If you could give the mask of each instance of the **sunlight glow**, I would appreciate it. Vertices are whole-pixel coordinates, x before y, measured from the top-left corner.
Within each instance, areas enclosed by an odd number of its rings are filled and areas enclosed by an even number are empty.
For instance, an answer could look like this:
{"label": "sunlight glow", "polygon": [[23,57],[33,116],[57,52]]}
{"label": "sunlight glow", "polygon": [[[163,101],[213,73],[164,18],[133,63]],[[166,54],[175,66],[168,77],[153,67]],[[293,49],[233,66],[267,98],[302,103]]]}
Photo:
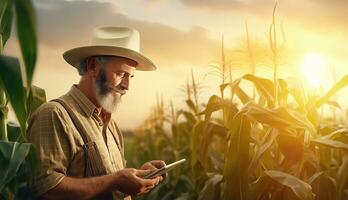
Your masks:
{"label": "sunlight glow", "polygon": [[301,66],[302,72],[306,80],[309,85],[314,87],[318,87],[322,85],[324,80],[327,80],[328,76],[327,65],[327,61],[325,57],[319,54],[311,53],[305,55],[303,62]]}

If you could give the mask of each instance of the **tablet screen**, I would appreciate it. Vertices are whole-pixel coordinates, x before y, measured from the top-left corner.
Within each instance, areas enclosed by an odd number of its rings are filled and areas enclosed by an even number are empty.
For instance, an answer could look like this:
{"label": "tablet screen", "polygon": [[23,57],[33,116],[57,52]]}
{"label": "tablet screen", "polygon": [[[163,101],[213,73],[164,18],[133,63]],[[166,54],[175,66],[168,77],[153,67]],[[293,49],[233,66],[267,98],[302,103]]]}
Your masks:
{"label": "tablet screen", "polygon": [[181,160],[171,163],[159,169],[155,170],[151,172],[147,175],[144,178],[148,179],[155,178],[155,177],[160,176],[166,173],[180,164],[186,161],[186,159],[181,159]]}

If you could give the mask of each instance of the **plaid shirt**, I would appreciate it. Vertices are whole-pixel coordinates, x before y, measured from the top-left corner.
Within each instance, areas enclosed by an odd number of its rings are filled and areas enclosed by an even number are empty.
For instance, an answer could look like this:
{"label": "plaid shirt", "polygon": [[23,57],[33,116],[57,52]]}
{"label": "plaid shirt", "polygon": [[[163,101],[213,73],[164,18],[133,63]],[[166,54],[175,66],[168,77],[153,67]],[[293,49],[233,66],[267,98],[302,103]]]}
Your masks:
{"label": "plaid shirt", "polygon": [[[35,196],[40,196],[60,183],[65,176],[80,178],[84,177],[85,169],[84,151],[82,147],[85,144],[83,140],[63,106],[56,102],[47,102],[38,108],[29,121],[28,134],[29,141],[34,144],[37,149],[39,162],[37,171],[31,182],[31,188]],[[108,174],[113,173],[124,168],[123,145],[123,137],[119,130],[115,121],[111,118],[111,114],[101,113],[96,107],[76,86],[72,86],[71,90],[65,95],[61,97],[74,111],[87,131],[91,140],[96,142],[104,165]],[[123,199],[117,192],[113,192],[114,199]],[[102,117],[108,122],[104,124],[100,117]]]}

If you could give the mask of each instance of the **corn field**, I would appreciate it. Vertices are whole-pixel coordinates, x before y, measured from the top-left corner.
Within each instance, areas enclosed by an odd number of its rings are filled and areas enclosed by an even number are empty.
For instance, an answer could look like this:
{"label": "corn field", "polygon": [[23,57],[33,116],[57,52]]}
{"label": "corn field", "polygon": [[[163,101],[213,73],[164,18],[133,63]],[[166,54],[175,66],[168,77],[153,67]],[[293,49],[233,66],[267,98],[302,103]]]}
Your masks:
{"label": "corn field", "polygon": [[[244,59],[226,62],[223,40],[221,61],[213,67],[221,76],[220,95],[212,95],[207,102],[199,102],[199,87],[193,74],[186,88],[186,107],[178,109],[172,103],[166,104],[160,97],[150,116],[136,132],[131,153],[128,157],[128,163],[136,167],[151,159],[162,159],[169,163],[184,158],[188,159],[186,163],[170,172],[167,179],[148,194],[136,199],[217,200],[343,200],[348,199],[348,130],[345,123],[346,116],[335,115],[337,113],[323,114],[323,108],[329,106],[339,109],[341,105],[332,97],[348,84],[348,75],[344,76],[323,93],[316,93],[305,87],[291,87],[288,80],[279,78],[280,65],[284,59],[285,43],[285,35],[281,26],[281,35],[276,29],[275,13],[267,37],[269,46],[268,55],[262,56],[254,50],[246,25],[246,48],[238,52],[244,55]],[[273,79],[267,79],[256,75],[255,68],[262,62],[273,68]],[[234,77],[233,71],[234,63],[242,63],[250,68],[251,73],[247,73],[239,77]],[[250,82],[253,86],[252,92],[243,86],[243,82]]]}

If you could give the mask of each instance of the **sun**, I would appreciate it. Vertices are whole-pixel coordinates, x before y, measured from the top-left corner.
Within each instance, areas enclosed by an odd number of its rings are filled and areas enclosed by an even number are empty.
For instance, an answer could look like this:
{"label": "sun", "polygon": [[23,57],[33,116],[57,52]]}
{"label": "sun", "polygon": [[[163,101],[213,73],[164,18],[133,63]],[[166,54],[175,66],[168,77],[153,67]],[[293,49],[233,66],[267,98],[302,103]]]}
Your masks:
{"label": "sun", "polygon": [[304,56],[304,59],[301,65],[301,69],[304,76],[304,77],[309,85],[313,87],[319,87],[323,85],[323,81],[327,79],[328,75],[327,65],[327,61],[325,57],[319,54],[313,53],[309,53]]}

